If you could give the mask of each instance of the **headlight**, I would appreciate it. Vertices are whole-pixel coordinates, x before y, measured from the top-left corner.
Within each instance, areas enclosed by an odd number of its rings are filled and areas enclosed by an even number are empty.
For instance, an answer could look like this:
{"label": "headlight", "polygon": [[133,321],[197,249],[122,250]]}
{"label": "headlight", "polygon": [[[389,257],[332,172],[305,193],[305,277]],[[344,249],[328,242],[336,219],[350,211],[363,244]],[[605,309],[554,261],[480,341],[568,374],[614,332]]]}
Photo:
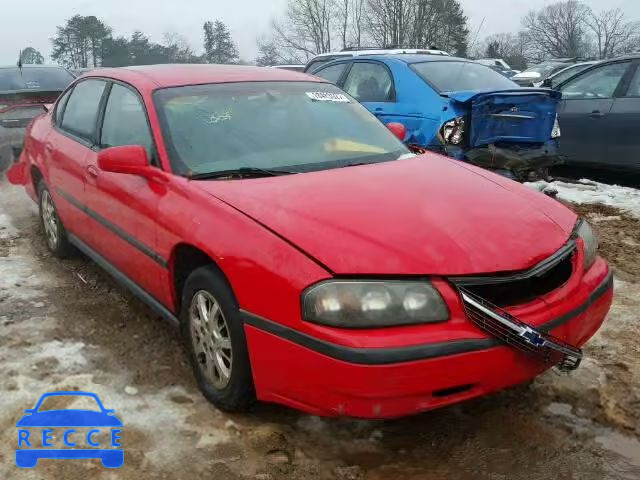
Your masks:
{"label": "headlight", "polygon": [[560,138],[561,136],[561,131],[559,123],[557,113],[556,115],[551,135],[552,140],[553,139]]}
{"label": "headlight", "polygon": [[586,270],[590,268],[596,260],[597,255],[598,243],[597,239],[590,226],[585,220],[580,220],[575,231],[577,236],[583,240],[584,246],[584,269]]}
{"label": "headlight", "polygon": [[459,117],[445,123],[441,128],[440,133],[442,139],[445,143],[455,145],[459,145],[463,142],[465,126],[465,122],[463,117]]}
{"label": "headlight", "polygon": [[373,328],[438,322],[449,320],[449,311],[444,301],[436,289],[428,281],[379,281],[333,280],[312,286],[304,292],[302,298],[304,319],[310,322],[344,328]]}

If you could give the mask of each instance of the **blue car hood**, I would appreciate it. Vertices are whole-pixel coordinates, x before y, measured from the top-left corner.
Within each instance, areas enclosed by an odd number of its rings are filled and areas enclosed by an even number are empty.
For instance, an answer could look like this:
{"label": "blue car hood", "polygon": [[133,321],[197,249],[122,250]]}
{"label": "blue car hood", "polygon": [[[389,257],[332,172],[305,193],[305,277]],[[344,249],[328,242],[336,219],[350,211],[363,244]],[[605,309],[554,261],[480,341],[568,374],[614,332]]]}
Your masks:
{"label": "blue car hood", "polygon": [[108,415],[105,413],[95,411],[66,409],[64,410],[52,410],[43,412],[39,412],[23,416],[16,424],[17,427],[123,427],[122,422],[114,415]]}
{"label": "blue car hood", "polygon": [[541,144],[550,140],[553,127],[556,117],[557,107],[561,97],[561,93],[553,90],[533,88],[515,88],[506,90],[462,91],[447,92],[442,95],[451,99],[456,111],[463,111],[469,121],[468,146],[475,147],[498,143],[536,143]]}

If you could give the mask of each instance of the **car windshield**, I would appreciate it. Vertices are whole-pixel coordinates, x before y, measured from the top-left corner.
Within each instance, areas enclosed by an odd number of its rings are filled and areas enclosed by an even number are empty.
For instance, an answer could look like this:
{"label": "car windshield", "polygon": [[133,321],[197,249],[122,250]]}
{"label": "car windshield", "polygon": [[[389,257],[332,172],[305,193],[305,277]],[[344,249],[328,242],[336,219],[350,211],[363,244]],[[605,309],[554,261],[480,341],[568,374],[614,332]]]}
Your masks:
{"label": "car windshield", "polygon": [[554,61],[547,61],[533,66],[522,72],[523,74],[528,73],[539,73],[543,78],[558,70],[565,67],[569,65],[566,63]]}
{"label": "car windshield", "polygon": [[468,61],[430,61],[428,62],[416,63],[412,64],[412,68],[425,80],[431,84],[435,89],[441,92],[449,92],[471,90],[496,89],[505,89],[519,87],[515,83],[493,69],[475,62]]}
{"label": "car windshield", "polygon": [[173,168],[176,173],[186,175],[206,174],[244,168],[277,170],[299,172],[328,169],[356,163],[370,163],[393,160],[409,153],[405,146],[385,128],[383,124],[358,103],[333,85],[311,82],[247,82],[243,83],[213,84],[169,88],[156,91],[154,97]]}
{"label": "car windshield", "polygon": [[95,411],[101,412],[101,409],[94,397],[83,395],[53,395],[44,398],[38,409],[38,412],[69,409]]}
{"label": "car windshield", "polygon": [[14,68],[0,68],[0,91],[31,90],[46,90],[63,91],[75,78],[66,70],[62,68],[42,67],[26,67],[21,69],[16,67]]}

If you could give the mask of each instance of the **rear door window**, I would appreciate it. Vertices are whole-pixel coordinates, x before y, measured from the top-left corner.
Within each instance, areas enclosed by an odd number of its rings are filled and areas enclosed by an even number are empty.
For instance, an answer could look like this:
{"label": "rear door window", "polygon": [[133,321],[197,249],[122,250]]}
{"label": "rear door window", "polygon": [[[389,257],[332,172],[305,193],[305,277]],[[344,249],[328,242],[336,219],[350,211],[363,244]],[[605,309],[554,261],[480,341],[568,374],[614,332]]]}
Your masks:
{"label": "rear door window", "polygon": [[344,90],[360,102],[388,102],[394,100],[394,95],[393,80],[389,71],[384,65],[378,63],[362,62],[354,63],[344,84]]}
{"label": "rear door window", "polygon": [[102,80],[86,80],[77,84],[74,88],[64,110],[61,125],[62,129],[74,135],[89,141],[94,141],[95,137],[95,131],[101,99],[106,86],[106,82]]}

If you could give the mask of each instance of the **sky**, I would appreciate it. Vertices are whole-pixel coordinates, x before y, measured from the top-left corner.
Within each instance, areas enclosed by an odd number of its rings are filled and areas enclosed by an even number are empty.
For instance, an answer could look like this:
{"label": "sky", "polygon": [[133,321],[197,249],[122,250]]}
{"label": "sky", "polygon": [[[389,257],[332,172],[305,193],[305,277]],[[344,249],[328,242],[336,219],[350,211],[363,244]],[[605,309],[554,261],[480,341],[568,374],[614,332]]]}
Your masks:
{"label": "sky", "polygon": [[[56,26],[64,24],[65,20],[76,14],[97,16],[113,28],[115,34],[128,36],[135,30],[142,30],[155,41],[161,41],[165,32],[183,33],[198,54],[202,49],[202,25],[206,20],[219,18],[229,26],[238,45],[242,59],[251,60],[255,58],[257,37],[268,33],[271,20],[284,14],[287,0],[59,0],[30,0],[26,2],[11,0],[0,0],[3,4],[0,16],[0,64],[15,64],[21,47],[32,46],[41,51],[48,62],[51,49],[50,38],[55,34]],[[553,0],[461,0],[472,27],[471,41],[495,33],[518,30],[522,16],[530,10],[553,2]],[[640,20],[640,0],[585,0],[587,4],[596,10],[621,7],[629,18]]]}

